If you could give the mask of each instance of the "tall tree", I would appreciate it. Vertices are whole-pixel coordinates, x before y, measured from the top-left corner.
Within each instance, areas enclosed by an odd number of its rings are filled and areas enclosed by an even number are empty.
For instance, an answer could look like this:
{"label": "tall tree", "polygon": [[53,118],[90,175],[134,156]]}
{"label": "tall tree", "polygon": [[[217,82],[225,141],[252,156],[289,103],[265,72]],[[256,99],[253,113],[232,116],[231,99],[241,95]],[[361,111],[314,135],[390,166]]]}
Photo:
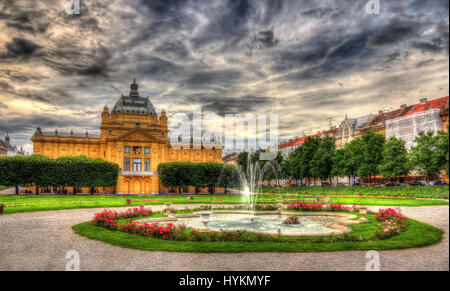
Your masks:
{"label": "tall tree", "polygon": [[322,179],[322,180],[329,179],[331,175],[333,168],[333,158],[335,153],[336,147],[334,138],[327,136],[319,140],[319,145],[315,153],[311,162],[311,172],[314,177],[318,177]]}
{"label": "tall tree", "polygon": [[428,181],[433,178],[441,172],[445,166],[443,162],[446,158],[445,157],[445,153],[439,149],[439,135],[435,135],[433,131],[426,132],[420,132],[418,137],[416,137],[415,142],[417,143],[416,146],[412,147],[410,154],[411,154],[411,160],[412,164],[416,169],[420,173],[426,176]]}
{"label": "tall tree", "polygon": [[305,178],[312,177],[314,180],[314,186],[316,183],[316,177],[318,176],[315,176],[312,170],[312,162],[314,158],[315,154],[318,149],[320,142],[319,138],[315,137],[314,138],[308,137],[302,147],[302,154],[300,160],[300,176]]}
{"label": "tall tree", "polygon": [[384,146],[382,163],[380,167],[380,171],[383,177],[398,180],[400,177],[408,175],[409,171],[409,161],[408,152],[405,145],[406,143],[401,139],[397,139],[396,137],[392,137],[388,139]]}
{"label": "tall tree", "polygon": [[[349,187],[351,184],[350,177],[355,172],[351,170],[349,166],[351,158],[351,154],[349,150],[349,147],[343,147],[345,148],[338,149],[336,150],[334,155],[332,159],[333,164],[332,171],[332,175],[336,176],[337,177],[349,177]],[[338,178],[337,180],[337,185],[338,183]]]}
{"label": "tall tree", "polygon": [[358,175],[362,178],[367,178],[371,179],[375,176],[380,174],[380,166],[383,160],[383,154],[384,146],[386,139],[384,135],[375,133],[371,131],[367,131],[361,138],[362,142],[363,153],[362,158],[362,162],[358,171]]}
{"label": "tall tree", "polygon": [[441,166],[442,170],[445,170],[447,179],[449,176],[449,125],[447,125],[447,130],[445,131],[440,131],[438,137],[438,146],[440,153],[441,159],[440,163],[442,164]]}
{"label": "tall tree", "polygon": [[351,178],[357,176],[359,171],[362,166],[364,159],[364,151],[363,140],[360,138],[355,138],[350,143],[346,144],[344,148],[346,152],[346,171],[348,175],[349,179],[349,186],[351,186]]}

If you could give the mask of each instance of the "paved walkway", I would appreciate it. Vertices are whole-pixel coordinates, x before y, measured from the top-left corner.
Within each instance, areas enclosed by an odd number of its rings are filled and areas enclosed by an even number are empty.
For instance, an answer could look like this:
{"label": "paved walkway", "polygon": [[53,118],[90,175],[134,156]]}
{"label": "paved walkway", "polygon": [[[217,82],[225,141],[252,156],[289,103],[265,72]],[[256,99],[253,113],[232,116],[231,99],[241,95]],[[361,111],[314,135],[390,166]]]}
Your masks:
{"label": "paved walkway", "polygon": [[[65,256],[67,251],[74,250],[80,252],[80,270],[187,270],[194,271],[199,270],[262,271],[291,270],[295,271],[304,270],[358,270],[363,271],[368,261],[365,257],[366,252],[360,251],[331,252],[323,253],[257,253],[223,254],[206,254],[150,252],[127,249],[113,246],[76,235],[71,229],[72,225],[89,220],[99,209],[81,209],[77,210],[69,210],[11,214],[0,216],[0,270],[65,270],[66,261]],[[449,270],[449,206],[433,206],[431,207],[402,207],[403,212],[408,216],[436,226],[445,230],[445,238],[443,242],[437,245],[424,248],[394,251],[380,251],[381,265],[381,270]],[[371,209],[378,210],[377,206]]]}
{"label": "paved walkway", "polygon": [[[6,189],[0,191],[0,194],[6,194],[10,195],[15,194],[15,187],[10,188]],[[25,187],[19,187],[19,191],[21,191],[25,189]]]}

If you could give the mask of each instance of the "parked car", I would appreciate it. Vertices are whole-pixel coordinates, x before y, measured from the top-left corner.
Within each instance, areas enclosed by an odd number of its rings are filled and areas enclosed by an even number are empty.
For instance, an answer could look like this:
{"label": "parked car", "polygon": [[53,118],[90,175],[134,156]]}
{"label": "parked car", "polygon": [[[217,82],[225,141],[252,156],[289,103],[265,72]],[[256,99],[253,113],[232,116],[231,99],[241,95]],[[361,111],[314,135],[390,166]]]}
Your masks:
{"label": "parked car", "polygon": [[417,180],[411,183],[408,184],[411,186],[427,186],[427,183],[423,181],[419,181]]}
{"label": "parked car", "polygon": [[328,182],[323,182],[322,185],[322,187],[331,187],[331,184]]}
{"label": "parked car", "polygon": [[449,184],[445,182],[441,181],[431,181],[429,184],[432,186],[448,186]]}
{"label": "parked car", "polygon": [[388,182],[382,185],[385,187],[388,187],[401,186],[401,184],[393,181],[389,181],[391,182]]}
{"label": "parked car", "polygon": [[365,183],[361,182],[354,182],[352,186],[357,186],[366,187],[367,185]]}
{"label": "parked car", "polygon": [[337,186],[342,187],[347,187],[350,185],[347,183],[340,182],[340,184],[339,182]]}

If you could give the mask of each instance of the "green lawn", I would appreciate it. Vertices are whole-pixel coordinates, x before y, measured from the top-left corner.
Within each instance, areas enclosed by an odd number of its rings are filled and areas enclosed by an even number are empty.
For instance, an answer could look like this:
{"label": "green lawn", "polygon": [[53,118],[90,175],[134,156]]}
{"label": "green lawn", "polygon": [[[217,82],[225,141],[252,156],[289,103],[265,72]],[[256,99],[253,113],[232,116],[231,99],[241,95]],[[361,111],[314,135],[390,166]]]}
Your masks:
{"label": "green lawn", "polygon": [[367,196],[371,197],[380,196],[387,196],[417,198],[440,198],[449,199],[449,186],[412,186],[392,187],[370,186],[368,187],[289,187],[276,189],[273,187],[264,187],[262,192],[268,192],[280,194],[304,194],[308,193],[308,195],[328,195],[351,196]]}
{"label": "green lawn", "polygon": [[2,190],[10,188],[10,187],[0,185],[0,191],[2,191]]}
{"label": "green lawn", "polygon": [[[194,200],[187,200],[187,196],[141,196],[135,197],[113,196],[83,196],[79,195],[57,196],[21,196],[11,195],[7,196],[0,196],[0,204],[5,204],[5,214],[14,213],[54,210],[88,208],[122,207],[126,207],[126,200],[131,198],[132,202],[131,206],[150,205],[159,205],[165,202],[172,202],[176,204],[237,204],[243,202],[243,197],[238,195],[194,195]],[[442,205],[448,205],[447,201],[433,200],[395,199],[365,198],[332,198],[332,203],[350,204],[373,206],[419,206]],[[265,194],[259,196],[258,203],[268,204],[274,203],[283,196],[281,195]],[[300,198],[283,197],[286,204],[297,202]]]}
{"label": "green lawn", "polygon": [[91,239],[102,241],[109,244],[126,248],[153,251],[187,252],[204,253],[227,253],[250,252],[313,252],[334,251],[357,250],[382,250],[401,249],[426,246],[439,243],[441,240],[444,232],[437,228],[415,220],[410,219],[410,224],[406,232],[387,240],[372,240],[377,222],[375,220],[374,215],[368,215],[367,217],[370,223],[351,226],[353,235],[361,236],[370,241],[358,242],[342,242],[324,243],[312,242],[318,237],[312,238],[307,237],[291,238],[285,238],[291,242],[237,242],[233,241],[221,242],[168,241],[155,238],[142,237],[134,234],[130,234],[117,231],[111,231],[104,228],[95,226],[90,222],[81,223],[72,227],[75,233]]}

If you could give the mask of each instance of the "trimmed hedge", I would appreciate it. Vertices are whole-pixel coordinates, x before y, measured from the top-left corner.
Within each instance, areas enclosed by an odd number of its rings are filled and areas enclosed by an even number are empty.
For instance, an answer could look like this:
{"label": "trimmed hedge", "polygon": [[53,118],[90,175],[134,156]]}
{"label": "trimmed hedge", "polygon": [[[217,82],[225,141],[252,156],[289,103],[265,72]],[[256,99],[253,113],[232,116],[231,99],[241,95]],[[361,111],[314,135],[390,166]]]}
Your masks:
{"label": "trimmed hedge", "polygon": [[21,186],[25,187],[32,186],[36,186],[36,194],[39,194],[39,188],[52,186],[57,187],[74,187],[74,195],[77,188],[84,187],[89,187],[93,189],[97,187],[115,187],[117,184],[119,169],[119,165],[100,159],[94,159],[83,156],[71,157],[62,157],[57,159],[53,159],[39,155],[21,157],[20,156],[0,158],[0,185],[13,186]]}
{"label": "trimmed hedge", "polygon": [[165,187],[174,189],[178,188],[181,193],[181,189],[185,189],[190,186],[202,188],[203,187],[209,187],[213,193],[215,187],[229,188],[238,185],[238,172],[235,166],[216,163],[201,163],[179,162],[175,162],[171,163],[163,163],[158,166],[158,170],[161,183]]}

